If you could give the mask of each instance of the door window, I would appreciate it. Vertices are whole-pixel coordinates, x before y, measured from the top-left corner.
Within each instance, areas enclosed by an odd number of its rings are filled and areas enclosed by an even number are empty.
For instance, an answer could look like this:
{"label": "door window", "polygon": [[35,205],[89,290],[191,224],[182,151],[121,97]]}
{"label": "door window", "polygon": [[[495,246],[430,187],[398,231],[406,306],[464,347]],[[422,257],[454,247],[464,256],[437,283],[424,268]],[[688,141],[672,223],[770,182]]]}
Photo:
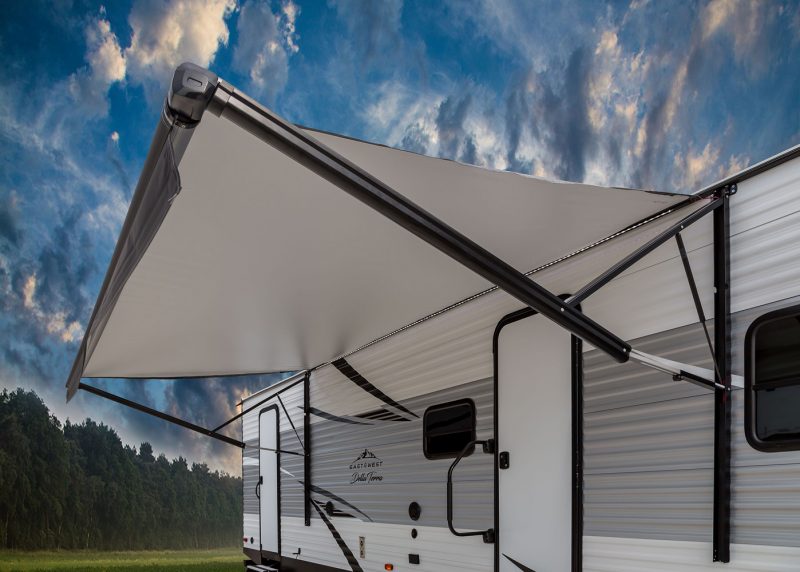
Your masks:
{"label": "door window", "polygon": [[[423,419],[423,445],[426,458],[431,459],[454,458],[458,456],[470,442],[475,440],[476,415],[474,401],[465,399],[432,406],[425,411]],[[474,449],[472,445],[465,455],[470,455]]]}

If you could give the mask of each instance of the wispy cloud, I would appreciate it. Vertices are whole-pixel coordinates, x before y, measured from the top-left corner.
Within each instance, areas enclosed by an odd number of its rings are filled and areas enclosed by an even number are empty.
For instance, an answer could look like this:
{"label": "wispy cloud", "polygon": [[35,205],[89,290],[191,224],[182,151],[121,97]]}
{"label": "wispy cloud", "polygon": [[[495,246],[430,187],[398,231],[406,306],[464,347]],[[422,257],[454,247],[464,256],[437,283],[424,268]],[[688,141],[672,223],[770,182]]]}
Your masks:
{"label": "wispy cloud", "polygon": [[131,29],[131,43],[124,51],[129,80],[144,86],[149,99],[154,104],[160,104],[173,71],[181,62],[188,61],[207,67],[214,59],[219,48],[227,44],[229,36],[227,20],[235,8],[235,0],[136,0],[127,19]]}

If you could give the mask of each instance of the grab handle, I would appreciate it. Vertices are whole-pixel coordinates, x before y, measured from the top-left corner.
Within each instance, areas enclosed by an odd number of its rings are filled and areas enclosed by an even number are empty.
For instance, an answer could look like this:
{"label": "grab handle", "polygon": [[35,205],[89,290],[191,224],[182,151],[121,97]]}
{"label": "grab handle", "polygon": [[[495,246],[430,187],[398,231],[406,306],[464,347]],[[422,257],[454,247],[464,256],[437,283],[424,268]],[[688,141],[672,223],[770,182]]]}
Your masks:
{"label": "grab handle", "polygon": [[453,485],[452,476],[455,468],[465,455],[476,445],[482,445],[483,452],[489,454],[494,454],[494,439],[486,440],[474,440],[466,444],[466,445],[453,462],[448,470],[447,479],[447,521],[448,527],[452,534],[460,537],[475,536],[481,535],[485,543],[493,543],[495,540],[495,533],[493,528],[483,531],[460,532],[455,529],[453,525]]}

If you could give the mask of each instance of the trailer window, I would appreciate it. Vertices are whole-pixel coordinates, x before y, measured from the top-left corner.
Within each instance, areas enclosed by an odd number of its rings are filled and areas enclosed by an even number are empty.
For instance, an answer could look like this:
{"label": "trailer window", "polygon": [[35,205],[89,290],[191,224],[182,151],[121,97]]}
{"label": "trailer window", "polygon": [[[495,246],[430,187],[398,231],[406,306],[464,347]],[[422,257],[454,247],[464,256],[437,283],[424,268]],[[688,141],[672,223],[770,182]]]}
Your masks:
{"label": "trailer window", "polygon": [[757,449],[764,451],[800,450],[800,305],[763,315],[752,324],[747,333],[745,345],[746,435],[751,445]]}
{"label": "trailer window", "polygon": [[[463,399],[430,407],[425,411],[423,419],[423,446],[426,459],[456,458],[469,443],[475,439],[476,415],[474,401],[467,399]],[[471,455],[475,446],[471,446],[465,456]]]}

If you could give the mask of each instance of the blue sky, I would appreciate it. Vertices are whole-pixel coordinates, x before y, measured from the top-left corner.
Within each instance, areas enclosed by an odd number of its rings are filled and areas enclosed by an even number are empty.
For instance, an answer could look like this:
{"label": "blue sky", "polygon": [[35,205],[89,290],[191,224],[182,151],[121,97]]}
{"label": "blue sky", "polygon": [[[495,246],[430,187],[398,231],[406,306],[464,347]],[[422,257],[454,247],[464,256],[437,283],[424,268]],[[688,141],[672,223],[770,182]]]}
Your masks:
{"label": "blue sky", "polygon": [[[5,71],[0,100],[0,387],[33,387],[62,419],[90,416],[113,425],[128,443],[150,440],[156,449],[238,472],[238,451],[83,394],[65,406],[63,385],[95,299],[154,129],[172,70],[184,60],[206,66],[294,122],[423,153],[491,167],[598,184],[687,192],[800,142],[800,3],[788,1],[738,1],[518,2],[350,0],[257,2],[252,0],[137,0],[104,4],[85,2],[3,2],[0,6],[0,57]],[[209,426],[222,421],[242,392],[264,386],[272,377],[106,384],[115,390]]]}

